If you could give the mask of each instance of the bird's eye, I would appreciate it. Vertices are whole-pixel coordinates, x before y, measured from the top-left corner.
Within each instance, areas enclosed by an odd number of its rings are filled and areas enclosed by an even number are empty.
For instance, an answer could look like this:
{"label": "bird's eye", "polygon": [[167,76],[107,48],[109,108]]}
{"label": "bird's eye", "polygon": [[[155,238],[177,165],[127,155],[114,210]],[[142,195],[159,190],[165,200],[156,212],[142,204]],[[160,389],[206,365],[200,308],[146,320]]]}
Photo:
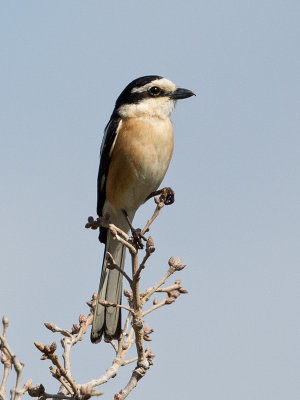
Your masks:
{"label": "bird's eye", "polygon": [[161,89],[159,87],[155,86],[154,86],[150,88],[149,91],[150,95],[155,97],[159,95],[161,93]]}

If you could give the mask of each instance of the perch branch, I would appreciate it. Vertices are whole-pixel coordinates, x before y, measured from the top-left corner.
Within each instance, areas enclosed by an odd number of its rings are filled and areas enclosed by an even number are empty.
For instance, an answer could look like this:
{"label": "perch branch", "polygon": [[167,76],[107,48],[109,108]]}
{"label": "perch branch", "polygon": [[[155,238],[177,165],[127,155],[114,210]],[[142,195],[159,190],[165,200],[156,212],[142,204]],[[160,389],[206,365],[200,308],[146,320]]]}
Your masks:
{"label": "perch branch", "polygon": [[[21,387],[22,374],[24,366],[24,364],[18,361],[16,356],[11,349],[6,339],[6,332],[9,323],[7,317],[3,316],[2,320],[3,330],[3,334],[0,333],[1,362],[2,362],[4,366],[4,370],[3,377],[0,388],[0,395],[2,399],[6,399],[5,389],[7,382],[9,371],[13,364],[16,374],[16,382],[15,386],[11,390],[11,400],[18,400],[23,393]],[[23,389],[27,387],[24,385]]]}
{"label": "perch branch", "polygon": [[[21,389],[21,380],[23,364],[18,361],[8,345],[5,336],[6,325],[0,338],[1,361],[4,365],[4,372],[0,390],[0,400],[6,400],[5,388],[10,367],[13,364],[17,374],[16,386],[11,391],[11,400],[19,400],[19,397],[28,391],[29,395],[41,399],[54,399],[87,400],[91,397],[102,395],[95,388],[106,383],[110,379],[115,377],[119,371],[120,367],[135,363],[126,385],[115,396],[115,400],[124,400],[136,386],[141,378],[144,377],[153,362],[154,355],[150,349],[145,348],[144,341],[152,341],[150,336],[153,332],[144,321],[144,317],[157,309],[174,302],[180,294],[187,292],[178,281],[171,285],[163,287],[167,279],[176,271],[182,270],[186,266],[178,259],[169,258],[169,269],[155,286],[151,287],[144,293],[140,293],[140,282],[142,274],[151,255],[155,250],[154,244],[151,235],[147,240],[145,253],[139,262],[139,251],[141,250],[127,233],[111,223],[107,217],[102,217],[95,219],[89,216],[86,228],[97,229],[101,226],[109,229],[115,239],[126,246],[131,256],[131,275],[124,272],[116,263],[112,255],[108,253],[108,268],[115,269],[121,273],[129,283],[131,290],[125,290],[124,295],[128,298],[129,306],[102,301],[101,305],[122,308],[128,313],[125,323],[118,341],[107,341],[113,348],[115,355],[113,362],[99,377],[82,384],[77,383],[71,374],[71,354],[73,346],[82,340],[93,320],[93,314],[97,301],[97,294],[93,295],[92,301],[87,303],[90,308],[89,316],[79,315],[79,324],[73,324],[72,329],[63,329],[52,323],[45,323],[46,328],[53,332],[62,335],[61,344],[63,349],[61,362],[56,352],[56,343],[45,345],[35,342],[36,347],[42,352],[42,361],[47,359],[51,361],[50,371],[53,377],[59,381],[60,385],[58,393],[52,394],[46,392],[43,385],[32,386],[31,380],[27,381]],[[155,198],[156,207],[152,216],[147,222],[140,234],[144,236],[165,205],[171,204],[174,198],[173,193],[168,187],[153,194],[161,196]],[[160,303],[154,298],[152,306],[145,311],[145,303],[156,293],[162,293],[165,297]],[[136,355],[131,358],[127,358],[129,350],[136,346]]]}

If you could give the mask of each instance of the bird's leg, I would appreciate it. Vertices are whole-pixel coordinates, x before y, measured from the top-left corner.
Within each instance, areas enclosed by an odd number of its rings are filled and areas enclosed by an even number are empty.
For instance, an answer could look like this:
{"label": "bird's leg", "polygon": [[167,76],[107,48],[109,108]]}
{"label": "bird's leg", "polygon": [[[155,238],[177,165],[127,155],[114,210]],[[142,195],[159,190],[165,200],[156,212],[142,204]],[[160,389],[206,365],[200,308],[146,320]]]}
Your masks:
{"label": "bird's leg", "polygon": [[134,244],[135,245],[137,249],[143,249],[144,245],[142,241],[142,240],[147,241],[147,239],[142,235],[141,230],[140,228],[135,229],[132,225],[127,213],[126,210],[122,210],[123,213],[126,219],[131,231]]}
{"label": "bird's leg", "polygon": [[146,201],[153,197],[160,195],[161,195],[165,198],[161,199],[163,200],[165,205],[170,205],[174,203],[175,199],[175,194],[173,190],[169,187],[166,187],[164,188],[151,193],[146,199]]}

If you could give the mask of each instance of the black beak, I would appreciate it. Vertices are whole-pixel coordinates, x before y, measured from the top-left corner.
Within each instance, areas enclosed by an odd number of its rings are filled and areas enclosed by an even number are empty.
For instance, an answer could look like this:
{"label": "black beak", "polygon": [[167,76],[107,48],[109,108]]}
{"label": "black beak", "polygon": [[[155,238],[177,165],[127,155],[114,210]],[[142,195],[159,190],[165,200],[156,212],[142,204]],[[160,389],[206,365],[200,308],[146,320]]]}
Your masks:
{"label": "black beak", "polygon": [[172,94],[171,92],[170,98],[174,100],[183,99],[193,96],[195,96],[195,94],[191,91],[187,89],[179,88],[177,88]]}

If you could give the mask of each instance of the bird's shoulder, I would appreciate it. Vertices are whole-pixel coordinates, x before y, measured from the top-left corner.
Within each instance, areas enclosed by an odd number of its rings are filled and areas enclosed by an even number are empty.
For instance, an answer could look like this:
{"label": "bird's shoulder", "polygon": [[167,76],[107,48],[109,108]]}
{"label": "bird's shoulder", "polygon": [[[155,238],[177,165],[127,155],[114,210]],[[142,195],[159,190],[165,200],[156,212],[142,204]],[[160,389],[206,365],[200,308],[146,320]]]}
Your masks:
{"label": "bird's shoulder", "polygon": [[98,191],[97,212],[100,217],[102,212],[103,205],[105,201],[105,186],[111,155],[117,136],[119,128],[121,124],[121,119],[119,115],[113,113],[104,131],[104,134],[100,150],[100,161],[98,175],[98,180],[97,184],[98,188],[97,193]]}

